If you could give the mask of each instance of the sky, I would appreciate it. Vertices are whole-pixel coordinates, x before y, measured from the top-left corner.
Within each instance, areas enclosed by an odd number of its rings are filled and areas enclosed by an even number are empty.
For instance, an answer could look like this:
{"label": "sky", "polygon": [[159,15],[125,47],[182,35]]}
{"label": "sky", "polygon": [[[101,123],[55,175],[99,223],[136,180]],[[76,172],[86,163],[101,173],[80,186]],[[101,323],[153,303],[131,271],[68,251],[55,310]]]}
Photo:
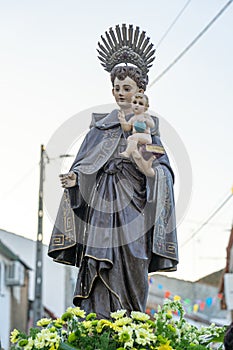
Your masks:
{"label": "sky", "polygon": [[[147,0],[143,2],[136,0],[112,2],[108,0],[91,1],[67,0],[32,1],[26,0],[0,1],[0,97],[1,134],[0,143],[1,170],[0,175],[0,228],[36,240],[39,179],[40,144],[49,145],[57,131],[61,131],[72,117],[81,113],[82,117],[76,126],[78,140],[92,118],[85,111],[114,103],[109,76],[99,63],[96,50],[101,35],[111,27],[123,23],[137,25],[147,33],[155,47],[187,1],[181,0]],[[232,4],[200,40],[191,49],[163,78],[147,90],[151,109],[161,116],[161,137],[168,149],[176,175],[175,192],[177,198],[192,194],[178,223],[178,235],[180,250],[180,263],[177,271],[169,276],[190,280],[194,280],[225,266],[226,250],[233,218],[232,211],[233,198],[229,201],[206,227],[185,245],[183,244],[230,192],[233,185],[232,138],[233,123],[232,110],[233,77],[232,62],[233,45],[232,38],[232,24],[233,8]],[[180,18],[156,50],[156,59],[148,75],[151,82],[166,68],[220,10],[227,1],[217,0],[192,0],[188,5]],[[59,146],[48,156],[52,159],[46,166],[46,173],[54,173],[53,185],[61,193],[57,177],[59,170],[68,168],[73,158],[66,159],[66,164],[61,163]],[[184,156],[177,145],[166,139],[167,127],[175,131],[176,136],[188,156],[177,165],[177,159]],[[44,220],[44,242],[48,244],[53,224],[48,211]],[[50,184],[46,175],[45,181],[47,192]],[[61,142],[68,135],[60,133]],[[188,170],[191,163],[192,173]],[[54,199],[55,209],[58,202]]]}

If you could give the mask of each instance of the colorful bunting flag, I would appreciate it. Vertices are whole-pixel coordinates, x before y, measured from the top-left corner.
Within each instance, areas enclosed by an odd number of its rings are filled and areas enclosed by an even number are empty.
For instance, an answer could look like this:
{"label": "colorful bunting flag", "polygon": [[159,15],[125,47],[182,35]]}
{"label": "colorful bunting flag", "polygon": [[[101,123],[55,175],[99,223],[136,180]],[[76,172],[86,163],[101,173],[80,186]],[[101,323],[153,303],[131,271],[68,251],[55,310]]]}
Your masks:
{"label": "colorful bunting flag", "polygon": [[194,304],[193,307],[193,312],[196,313],[198,311],[199,307],[199,305],[198,304]]}
{"label": "colorful bunting flag", "polygon": [[[218,293],[216,297],[207,297],[205,300],[205,301],[198,299],[194,301],[193,301],[189,298],[184,298],[186,299],[182,300],[182,297],[178,295],[174,295],[173,298],[174,301],[180,301],[184,303],[182,304],[186,304],[186,311],[189,313],[193,312],[197,312],[198,310],[203,311],[204,311],[205,307],[210,307],[216,303],[217,298],[222,301],[223,295],[222,293]],[[167,290],[165,290],[164,293],[164,297],[165,299],[172,298],[172,294],[171,291]],[[157,286],[159,290],[163,290],[164,288],[164,286],[163,285],[159,283]],[[150,277],[149,282],[149,283],[153,283],[154,282]]]}
{"label": "colorful bunting flag", "polygon": [[210,297],[209,296],[206,300],[206,304],[209,308],[212,304],[212,298]]}
{"label": "colorful bunting flag", "polygon": [[171,292],[169,291],[165,291],[164,296],[164,298],[169,298],[171,294]]}

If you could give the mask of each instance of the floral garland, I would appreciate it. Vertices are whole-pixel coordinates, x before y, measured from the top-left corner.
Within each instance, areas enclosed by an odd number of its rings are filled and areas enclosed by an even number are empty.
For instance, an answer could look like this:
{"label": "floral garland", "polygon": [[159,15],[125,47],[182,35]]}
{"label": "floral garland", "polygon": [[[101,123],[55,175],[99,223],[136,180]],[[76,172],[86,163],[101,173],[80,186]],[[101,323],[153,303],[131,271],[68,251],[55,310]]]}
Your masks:
{"label": "floral garland", "polygon": [[[199,328],[187,322],[184,317],[185,312],[179,300],[172,301],[167,299],[163,306],[159,308],[152,321],[147,314],[135,311],[131,312],[130,317],[126,315],[126,310],[119,310],[110,314],[111,320],[104,319],[98,320],[95,313],[91,313],[86,316],[85,312],[78,307],[72,308],[68,308],[64,314],[59,318],[55,320],[44,318],[37,322],[38,328],[31,328],[28,335],[15,329],[11,333],[10,341],[13,345],[10,349],[38,350],[36,349],[51,350],[126,350],[130,349],[135,350],[199,350],[210,349],[213,342],[218,343],[218,349],[223,349],[223,340],[226,329],[223,327],[217,327],[213,324],[208,327],[203,327]],[[178,311],[179,317],[174,316]]]}

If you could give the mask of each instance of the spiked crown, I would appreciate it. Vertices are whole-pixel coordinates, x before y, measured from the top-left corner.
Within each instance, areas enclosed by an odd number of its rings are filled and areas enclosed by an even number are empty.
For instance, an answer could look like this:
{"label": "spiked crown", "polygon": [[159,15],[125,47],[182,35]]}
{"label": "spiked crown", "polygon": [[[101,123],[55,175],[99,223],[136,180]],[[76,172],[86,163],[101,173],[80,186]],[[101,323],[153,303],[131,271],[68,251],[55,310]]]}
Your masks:
{"label": "spiked crown", "polygon": [[154,54],[155,50],[152,43],[149,44],[150,38],[146,36],[145,30],[140,33],[140,30],[138,26],[134,29],[132,24],[127,28],[126,24],[122,24],[122,27],[116,25],[115,31],[110,27],[109,32],[105,31],[105,37],[101,35],[102,42],[98,42],[99,47],[97,50],[99,54],[98,58],[100,59],[102,65],[106,71],[111,72],[114,67],[118,64],[123,63],[127,64],[130,63],[136,66],[141,70],[143,75],[147,75],[148,72],[155,58]]}

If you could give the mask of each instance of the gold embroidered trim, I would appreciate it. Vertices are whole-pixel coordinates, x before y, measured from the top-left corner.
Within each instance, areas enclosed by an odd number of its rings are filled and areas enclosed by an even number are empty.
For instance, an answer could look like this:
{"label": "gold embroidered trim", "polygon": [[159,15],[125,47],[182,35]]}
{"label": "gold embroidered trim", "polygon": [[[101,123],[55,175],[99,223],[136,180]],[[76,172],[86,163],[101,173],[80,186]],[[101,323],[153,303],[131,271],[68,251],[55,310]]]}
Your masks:
{"label": "gold embroidered trim", "polygon": [[66,247],[58,248],[49,250],[49,253],[57,251],[62,250],[68,249],[76,245],[76,243],[73,244]]}
{"label": "gold embroidered trim", "polygon": [[96,274],[93,279],[91,285],[89,289],[90,292],[89,291],[88,295],[84,296],[85,295],[74,295],[73,299],[77,297],[77,298],[81,298],[85,299],[89,298],[91,290],[92,290],[92,287],[94,282],[96,278],[97,276],[98,278],[98,274]]}
{"label": "gold embroidered trim", "polygon": [[62,263],[67,265],[71,265],[73,264],[69,262],[64,260],[53,259],[53,261],[60,263]]}
{"label": "gold embroidered trim", "polygon": [[103,259],[96,258],[96,257],[91,255],[85,254],[85,257],[88,257],[93,259],[97,261],[105,261],[110,262],[113,266],[113,262],[112,261],[108,259],[105,259],[101,258]]}

